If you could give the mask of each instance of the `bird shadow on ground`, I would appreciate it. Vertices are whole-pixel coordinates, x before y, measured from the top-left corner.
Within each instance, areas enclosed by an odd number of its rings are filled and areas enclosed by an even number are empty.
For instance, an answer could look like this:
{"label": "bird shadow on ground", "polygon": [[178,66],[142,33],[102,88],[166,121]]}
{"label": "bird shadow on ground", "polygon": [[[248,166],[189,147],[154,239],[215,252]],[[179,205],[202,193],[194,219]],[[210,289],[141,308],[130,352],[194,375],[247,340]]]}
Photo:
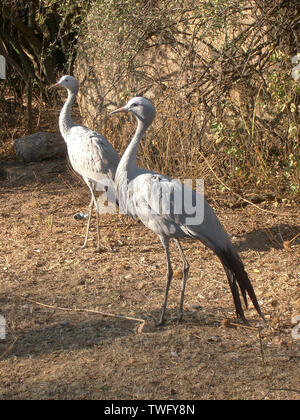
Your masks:
{"label": "bird shadow on ground", "polygon": [[0,344],[0,358],[3,359],[14,357],[19,357],[38,356],[42,354],[49,354],[55,351],[73,351],[84,348],[88,348],[100,345],[107,340],[114,339],[131,334],[134,324],[122,321],[112,322],[111,319],[96,319],[92,320],[76,321],[71,318],[67,321],[63,321],[39,327],[27,328],[21,331],[9,332],[5,341]]}
{"label": "bird shadow on ground", "polygon": [[[290,224],[278,224],[271,227],[262,228],[256,229],[250,232],[243,234],[235,236],[234,243],[238,251],[254,250],[259,251],[268,251],[272,249],[284,249],[284,241],[291,241],[300,231],[300,225]],[[300,234],[291,245],[300,245]]]}
{"label": "bird shadow on ground", "polygon": [[[125,320],[108,318],[86,319],[78,319],[75,315],[50,324],[38,326],[30,326],[21,330],[8,330],[6,340],[0,342],[0,360],[3,360],[16,357],[20,358],[33,357],[50,354],[59,351],[76,351],[80,349],[86,349],[100,347],[105,344],[129,335],[143,334],[143,330],[139,331],[141,323]],[[152,334],[158,334],[162,333],[166,330],[172,330],[177,327],[181,328],[185,325],[195,325],[203,327],[216,327],[219,319],[211,307],[208,314],[204,308],[200,307],[196,310],[185,309],[182,321],[178,324],[176,320],[177,309],[171,309],[167,311],[166,318],[163,325],[154,327],[150,332]],[[160,313],[160,307],[151,314],[146,314],[145,321],[157,321]]]}

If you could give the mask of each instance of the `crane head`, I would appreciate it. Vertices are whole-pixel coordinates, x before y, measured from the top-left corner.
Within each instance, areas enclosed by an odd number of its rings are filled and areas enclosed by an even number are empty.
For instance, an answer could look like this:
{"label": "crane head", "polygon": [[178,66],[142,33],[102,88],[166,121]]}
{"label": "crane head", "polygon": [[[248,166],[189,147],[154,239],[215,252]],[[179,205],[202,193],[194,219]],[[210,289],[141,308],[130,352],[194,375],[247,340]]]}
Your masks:
{"label": "crane head", "polygon": [[143,97],[135,97],[130,99],[125,106],[111,112],[110,111],[110,115],[123,112],[127,113],[129,112],[133,114],[136,118],[142,122],[147,126],[151,124],[155,117],[155,108],[153,104],[147,99]]}
{"label": "crane head", "polygon": [[57,83],[51,86],[51,88],[56,87],[64,87],[72,92],[78,90],[78,86],[79,86],[77,79],[72,76],[68,75],[63,75]]}

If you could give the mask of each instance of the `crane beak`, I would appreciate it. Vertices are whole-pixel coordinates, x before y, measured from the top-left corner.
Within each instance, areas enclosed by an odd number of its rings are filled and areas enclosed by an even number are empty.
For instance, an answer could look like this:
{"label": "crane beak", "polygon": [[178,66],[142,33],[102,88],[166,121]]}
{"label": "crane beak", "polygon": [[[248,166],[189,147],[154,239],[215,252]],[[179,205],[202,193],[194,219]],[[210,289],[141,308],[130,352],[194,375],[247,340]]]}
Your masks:
{"label": "crane beak", "polygon": [[125,106],[123,107],[122,107],[113,111],[109,113],[109,115],[113,115],[114,114],[123,112],[127,113],[128,111],[127,107]]}
{"label": "crane beak", "polygon": [[52,85],[48,88],[51,89],[59,86],[59,83],[56,83]]}

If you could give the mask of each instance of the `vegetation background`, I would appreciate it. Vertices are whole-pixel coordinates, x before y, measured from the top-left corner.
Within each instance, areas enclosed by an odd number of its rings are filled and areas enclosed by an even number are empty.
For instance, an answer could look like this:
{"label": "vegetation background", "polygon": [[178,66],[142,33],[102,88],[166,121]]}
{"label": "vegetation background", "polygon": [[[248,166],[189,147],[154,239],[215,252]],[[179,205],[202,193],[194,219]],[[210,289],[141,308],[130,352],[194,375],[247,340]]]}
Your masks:
{"label": "vegetation background", "polygon": [[63,74],[70,73],[78,77],[82,88],[78,103],[82,122],[102,132],[121,153],[126,146],[134,127],[131,120],[117,121],[108,117],[108,110],[114,106],[119,106],[135,95],[145,95],[153,100],[157,109],[156,121],[141,146],[139,158],[142,165],[176,177],[187,178],[205,177],[207,191],[222,196],[227,190],[253,200],[256,193],[261,198],[300,200],[299,100],[300,84],[291,77],[292,66],[291,59],[299,51],[300,17],[300,3],[293,0],[248,1],[222,0],[87,0],[3,0],[0,7],[0,53],[7,59],[7,79],[0,82],[1,122],[0,127],[0,159],[14,159],[13,139],[22,135],[41,130],[53,115],[52,131],[57,131],[57,114],[65,96],[49,92],[47,88]]}
{"label": "vegetation background", "polygon": [[[300,3],[294,0],[180,0],[1,0],[0,5],[0,53],[7,59],[7,79],[0,82],[0,244],[0,314],[6,318],[7,338],[0,341],[0,399],[156,399],[160,400],[239,399],[300,399],[299,378],[300,341],[291,335],[297,329],[292,320],[300,315],[299,138],[299,83],[293,79],[291,58],[299,53]],[[184,249],[191,268],[185,295],[184,320],[178,325],[171,321],[177,313],[182,280],[181,266],[175,244],[171,244],[174,277],[168,299],[167,324],[161,328],[153,326],[160,313],[165,285],[165,257],[157,237],[140,223],[118,215],[101,215],[101,253],[95,252],[96,224],[92,220],[88,248],[80,249],[87,221],[76,221],[73,215],[88,205],[90,198],[87,186],[68,169],[65,158],[25,164],[15,163],[14,138],[38,131],[58,132],[58,115],[66,96],[65,90],[50,91],[48,87],[66,73],[75,75],[80,80],[80,94],[72,109],[74,120],[100,130],[122,154],[135,128],[133,117],[110,118],[107,111],[123,105],[132,95],[142,94],[152,99],[157,110],[156,119],[139,147],[140,165],[180,178],[204,178],[206,194],[244,262],[267,322],[261,327],[252,304],[247,311],[250,328],[236,321],[231,294],[221,262],[205,247],[195,241],[185,241]],[[9,170],[7,178],[2,178],[2,168]],[[254,205],[243,205],[247,199]]]}

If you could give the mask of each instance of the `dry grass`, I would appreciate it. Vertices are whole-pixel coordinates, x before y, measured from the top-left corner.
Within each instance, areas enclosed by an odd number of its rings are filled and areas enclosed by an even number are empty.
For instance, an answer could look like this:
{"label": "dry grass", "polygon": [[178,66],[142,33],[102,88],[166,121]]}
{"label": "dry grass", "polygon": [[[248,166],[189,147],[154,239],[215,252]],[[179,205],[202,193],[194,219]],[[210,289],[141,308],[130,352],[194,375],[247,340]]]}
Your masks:
{"label": "dry grass", "polygon": [[[95,226],[87,250],[81,250],[85,227],[83,222],[77,222],[72,218],[75,212],[86,209],[89,199],[88,190],[79,179],[71,174],[64,160],[27,165],[19,180],[17,170],[10,181],[1,179],[0,190],[0,308],[7,321],[8,332],[6,341],[0,341],[0,399],[283,399],[300,399],[300,390],[298,370],[300,353],[299,342],[291,338],[291,315],[300,310],[299,236],[287,250],[282,244],[300,232],[298,208],[292,200],[269,202],[259,194],[259,206],[274,213],[270,214],[248,205],[241,209],[239,200],[219,191],[219,182],[204,164],[200,169],[195,165],[193,152],[188,164],[182,166],[179,176],[194,178],[200,171],[206,182],[208,197],[235,243],[245,263],[268,323],[261,329],[257,329],[258,318],[252,307],[246,312],[253,330],[236,325],[232,300],[223,269],[216,257],[199,243],[187,241],[183,246],[191,267],[186,293],[183,324],[177,325],[170,320],[177,314],[181,283],[181,267],[177,267],[177,249],[172,247],[175,274],[170,293],[166,325],[148,332],[141,332],[139,321],[101,316],[101,312],[150,321],[159,318],[165,283],[165,262],[161,246],[154,235],[138,223],[118,215],[102,217],[102,243],[106,248],[105,253],[95,254]],[[167,130],[154,124],[142,145],[139,157],[141,164],[152,167],[148,147],[153,144],[152,156],[156,159],[158,169],[166,160],[168,165],[183,157],[184,141],[176,143],[171,139],[182,127],[174,125]],[[127,118],[121,121],[122,135],[114,131],[115,147],[122,153],[134,129],[133,121]],[[57,108],[41,114],[39,129],[46,130],[57,126]],[[210,157],[214,170],[219,159]],[[21,134],[22,124],[13,136]],[[12,118],[11,128],[18,122]],[[162,141],[168,131],[167,142]],[[107,125],[106,133],[113,128]]]}
{"label": "dry grass", "polygon": [[[46,162],[35,170],[36,175],[25,183],[7,180],[0,185],[0,240],[3,245],[0,250],[0,292],[1,312],[6,317],[8,329],[7,341],[0,341],[0,399],[7,399],[286,399],[300,399],[299,372],[300,343],[291,337],[291,314],[300,310],[299,267],[299,237],[288,251],[283,248],[278,232],[278,226],[284,240],[292,239],[300,230],[297,207],[276,208],[279,213],[289,213],[285,218],[259,212],[250,206],[243,209],[218,208],[218,213],[241,254],[268,322],[262,329],[231,325],[236,323],[232,299],[221,264],[201,243],[187,241],[183,245],[191,267],[186,293],[183,324],[177,325],[170,320],[176,314],[179,302],[181,275],[177,262],[176,246],[172,247],[175,276],[170,292],[166,325],[148,333],[138,333],[139,322],[94,314],[84,310],[93,310],[149,320],[158,318],[162,302],[165,282],[165,262],[160,243],[155,236],[138,223],[117,215],[102,217],[102,242],[106,249],[104,253],[95,253],[95,225],[87,249],[78,249],[84,237],[84,223],[75,221],[72,216],[76,211],[84,210],[89,201],[87,188],[72,177],[62,161],[49,180]],[[252,306],[246,313],[252,327],[257,327],[258,319]],[[70,311],[57,310],[53,307],[74,309]],[[34,302],[50,305],[44,307]]]}

